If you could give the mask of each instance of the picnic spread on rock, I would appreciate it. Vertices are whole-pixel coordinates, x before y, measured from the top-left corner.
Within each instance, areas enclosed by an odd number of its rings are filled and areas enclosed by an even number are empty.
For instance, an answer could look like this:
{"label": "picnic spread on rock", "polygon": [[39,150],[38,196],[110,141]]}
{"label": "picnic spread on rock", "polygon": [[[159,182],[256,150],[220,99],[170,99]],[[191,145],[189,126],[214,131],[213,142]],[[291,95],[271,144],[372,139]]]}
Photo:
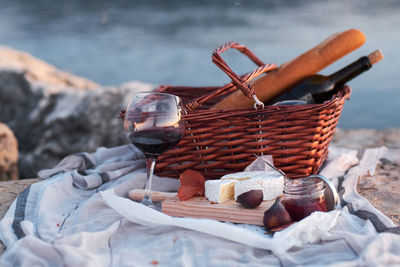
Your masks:
{"label": "picnic spread on rock", "polygon": [[[372,173],[380,161],[400,162],[400,151],[383,147],[365,150],[362,155],[356,150],[332,146],[331,142],[342,110],[352,91],[347,83],[368,70],[383,58],[382,50],[374,50],[329,75],[317,74],[323,69],[359,48],[367,41],[365,35],[357,29],[350,29],[330,36],[309,50],[281,65],[264,63],[246,46],[233,42],[225,43],[212,52],[212,62],[232,79],[230,83],[220,86],[197,87],[161,85],[152,90],[135,92],[124,110],[118,115],[129,144],[110,148],[100,147],[93,153],[83,152],[69,155],[52,168],[42,170],[37,174],[42,180],[31,185],[17,197],[0,224],[0,237],[7,249],[0,262],[10,263],[22,258],[26,262],[37,262],[43,259],[51,265],[67,259],[69,265],[122,265],[133,262],[156,265],[167,262],[179,265],[187,261],[186,254],[201,253],[211,260],[210,248],[223,254],[234,251],[252,261],[285,265],[296,265],[335,263],[338,258],[362,265],[373,260],[379,263],[389,259],[397,260],[389,247],[399,246],[398,235],[387,236],[400,231],[388,217],[378,211],[356,192],[358,178]],[[236,49],[257,65],[256,69],[246,74],[237,75],[221,56],[229,49]],[[262,256],[254,256],[258,253],[256,249],[263,249]],[[149,254],[158,256],[153,260],[148,259]]]}

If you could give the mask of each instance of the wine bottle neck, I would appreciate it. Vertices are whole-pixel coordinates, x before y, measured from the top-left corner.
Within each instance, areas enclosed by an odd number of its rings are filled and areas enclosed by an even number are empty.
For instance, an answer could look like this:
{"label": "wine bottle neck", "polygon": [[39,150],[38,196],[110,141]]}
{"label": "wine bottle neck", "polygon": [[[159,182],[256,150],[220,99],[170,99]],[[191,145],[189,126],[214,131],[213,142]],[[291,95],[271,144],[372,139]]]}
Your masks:
{"label": "wine bottle neck", "polygon": [[343,68],[329,76],[330,81],[337,87],[337,86],[341,86],[343,85],[363,72],[367,70],[372,67],[372,66],[367,56],[364,56],[347,66]]}

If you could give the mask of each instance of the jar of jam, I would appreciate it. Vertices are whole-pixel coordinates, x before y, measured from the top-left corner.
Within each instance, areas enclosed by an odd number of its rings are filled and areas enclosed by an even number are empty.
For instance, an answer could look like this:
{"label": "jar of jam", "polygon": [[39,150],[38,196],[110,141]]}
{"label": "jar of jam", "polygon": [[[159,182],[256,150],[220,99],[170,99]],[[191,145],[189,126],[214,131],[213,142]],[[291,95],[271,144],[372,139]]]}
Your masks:
{"label": "jar of jam", "polygon": [[283,203],[286,209],[294,221],[298,221],[306,217],[315,211],[322,211],[326,212],[327,208],[324,195],[325,189],[324,183],[321,179],[314,177],[308,177],[304,178],[292,179],[287,179],[285,182]]}

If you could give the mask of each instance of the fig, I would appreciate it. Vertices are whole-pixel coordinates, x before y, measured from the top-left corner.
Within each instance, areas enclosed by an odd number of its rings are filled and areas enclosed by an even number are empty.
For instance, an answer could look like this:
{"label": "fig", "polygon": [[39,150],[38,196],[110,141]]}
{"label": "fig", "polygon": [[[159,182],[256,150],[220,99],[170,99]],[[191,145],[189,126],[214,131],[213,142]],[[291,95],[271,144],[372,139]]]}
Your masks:
{"label": "fig", "polygon": [[288,224],[292,222],[291,216],[290,215],[285,208],[282,202],[283,197],[281,196],[276,199],[274,203],[264,214],[263,222],[265,229],[270,230],[277,227]]}
{"label": "fig", "polygon": [[263,200],[263,194],[262,190],[251,190],[244,193],[243,193],[238,196],[236,201],[246,208],[255,208],[261,204]]}

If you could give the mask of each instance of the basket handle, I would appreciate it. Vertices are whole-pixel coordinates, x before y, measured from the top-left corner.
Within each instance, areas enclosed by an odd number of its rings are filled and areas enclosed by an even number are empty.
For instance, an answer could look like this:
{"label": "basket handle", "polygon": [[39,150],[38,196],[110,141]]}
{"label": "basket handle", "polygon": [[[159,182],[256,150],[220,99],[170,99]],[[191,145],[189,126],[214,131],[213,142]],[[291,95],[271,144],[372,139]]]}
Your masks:
{"label": "basket handle", "polygon": [[[228,42],[215,49],[212,55],[212,62],[218,66],[222,70],[231,78],[232,82],[212,92],[191,101],[185,105],[186,109],[192,111],[200,107],[203,103],[212,98],[234,91],[238,88],[248,97],[255,100],[255,107],[259,105],[263,106],[263,102],[259,101],[255,94],[253,86],[248,83],[252,79],[262,74],[276,69],[278,65],[274,64],[265,64],[259,59],[245,46],[239,44],[235,42]],[[227,64],[222,58],[221,54],[229,49],[236,49],[245,55],[259,67],[253,71],[247,74],[242,76],[238,76]]]}
{"label": "basket handle", "polygon": [[[263,105],[261,101],[259,101],[254,91],[254,87],[241,77],[238,76],[227,64],[222,58],[221,55],[224,52],[230,49],[236,49],[248,57],[252,61],[261,69],[266,65],[258,58],[245,46],[239,44],[235,42],[228,42],[214,50],[212,57],[212,62],[215,64],[230,77],[234,85],[242,91],[245,96],[255,99],[256,105]],[[269,70],[275,69],[277,67],[275,64],[271,64]]]}

